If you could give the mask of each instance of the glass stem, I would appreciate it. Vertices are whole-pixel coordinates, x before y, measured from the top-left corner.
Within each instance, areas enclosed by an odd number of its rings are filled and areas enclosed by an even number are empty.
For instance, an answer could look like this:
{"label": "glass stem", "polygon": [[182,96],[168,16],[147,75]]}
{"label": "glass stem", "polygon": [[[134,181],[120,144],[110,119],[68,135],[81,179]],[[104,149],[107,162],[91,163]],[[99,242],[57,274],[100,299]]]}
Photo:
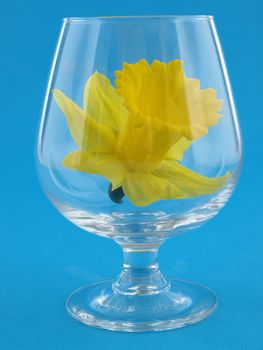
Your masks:
{"label": "glass stem", "polygon": [[135,295],[140,294],[144,295],[151,294],[158,294],[169,289],[170,285],[169,284],[162,275],[159,268],[158,259],[157,261],[159,244],[154,246],[133,247],[128,247],[122,246],[124,258],[123,270],[119,276],[113,281],[113,288],[115,292],[127,295]]}

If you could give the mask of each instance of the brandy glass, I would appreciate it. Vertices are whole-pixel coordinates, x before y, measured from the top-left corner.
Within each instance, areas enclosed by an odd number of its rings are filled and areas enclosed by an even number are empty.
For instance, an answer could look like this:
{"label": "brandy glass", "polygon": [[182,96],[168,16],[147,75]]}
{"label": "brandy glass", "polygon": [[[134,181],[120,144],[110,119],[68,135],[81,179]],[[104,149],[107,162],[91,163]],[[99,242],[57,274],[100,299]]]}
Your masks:
{"label": "brandy glass", "polygon": [[180,327],[200,321],[209,315],[215,308],[217,303],[215,295],[206,287],[191,282],[166,278],[160,273],[157,256],[160,245],[180,232],[199,227],[217,214],[229,199],[237,183],[242,155],[240,132],[226,67],[212,16],[155,16],[133,17],[70,18],[64,19],[51,71],[44,104],[37,145],[37,165],[39,178],[43,189],[52,203],[66,218],[85,231],[115,240],[123,248],[124,258],[123,271],[113,280],[99,281],[76,290],[67,300],[67,309],[74,318],[90,326],[119,331],[161,331]]}

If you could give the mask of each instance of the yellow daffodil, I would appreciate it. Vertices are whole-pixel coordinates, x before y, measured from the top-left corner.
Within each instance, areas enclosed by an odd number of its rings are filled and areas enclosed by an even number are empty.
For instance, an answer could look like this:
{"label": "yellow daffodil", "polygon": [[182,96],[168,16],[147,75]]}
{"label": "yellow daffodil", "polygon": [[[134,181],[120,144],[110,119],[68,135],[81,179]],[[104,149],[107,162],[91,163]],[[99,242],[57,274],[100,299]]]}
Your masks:
{"label": "yellow daffodil", "polygon": [[[84,98],[83,109],[58,90],[53,90],[55,100],[66,117],[70,132],[78,149],[66,155],[63,161],[65,167],[80,171],[105,176],[110,183],[110,194],[115,192],[121,196],[126,195],[133,204],[139,206],[144,206],[159,200],[172,199],[180,199],[209,194],[219,191],[227,182],[231,174],[213,178],[206,177],[187,168],[181,164],[185,151],[190,147],[191,143],[207,134],[209,127],[215,124],[221,116],[219,112],[223,101],[216,99],[216,91],[212,88],[200,89],[200,83],[197,79],[186,78],[181,60],[172,61],[166,64],[155,60],[150,66],[145,59],[133,64],[124,64],[122,70],[116,72],[116,89],[107,77],[97,72],[88,79],[84,91]],[[120,198],[115,198],[115,202],[120,202]]]}

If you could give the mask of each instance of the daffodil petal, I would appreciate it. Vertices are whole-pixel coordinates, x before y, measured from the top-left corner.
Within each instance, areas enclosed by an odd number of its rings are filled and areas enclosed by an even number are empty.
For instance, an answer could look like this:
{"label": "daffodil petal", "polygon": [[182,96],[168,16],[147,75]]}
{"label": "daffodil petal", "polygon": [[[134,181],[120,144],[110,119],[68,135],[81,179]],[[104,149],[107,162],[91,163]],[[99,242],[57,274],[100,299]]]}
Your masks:
{"label": "daffodil petal", "polygon": [[[204,176],[191,170],[186,167],[175,161],[169,160],[164,160],[160,165],[158,169],[154,173],[155,175],[167,180],[171,184],[177,187],[174,194],[174,198],[179,199],[205,195],[211,194],[217,192],[223,188],[229,180],[231,176],[231,172],[227,172],[224,176],[214,177],[210,177]],[[181,195],[176,193],[177,189],[181,189]]]}
{"label": "daffodil petal", "polygon": [[68,126],[71,134],[75,142],[78,146],[81,146],[84,137],[84,133],[85,117],[82,109],[70,99],[59,90],[55,89],[52,92],[56,102],[61,110],[64,114],[67,120]]}
{"label": "daffodil petal", "polygon": [[106,177],[112,185],[112,190],[113,190],[121,186],[126,173],[126,170],[120,161],[111,154],[92,154],[81,150],[77,150],[70,153],[64,158],[63,163],[64,167],[69,168],[83,172],[100,175]]}
{"label": "daffodil petal", "polygon": [[122,185],[123,190],[125,194],[134,205],[139,206],[145,206],[150,204],[161,199],[164,199],[166,191],[169,186],[169,182],[165,179],[151,174],[137,173],[131,173],[126,175],[125,179]]}
{"label": "daffodil petal", "polygon": [[128,112],[123,104],[123,100],[117,93],[115,88],[111,84],[110,80],[104,75],[100,73],[95,72],[87,81],[84,92],[84,108],[85,112],[93,118],[99,123],[104,125],[110,128],[113,132],[118,133],[122,128],[125,125]]}
{"label": "daffodil petal", "polygon": [[82,109],[70,99],[59,90],[53,90],[53,94],[56,101],[61,110],[64,114],[67,120],[68,126],[73,139],[78,146],[83,150],[91,152],[105,152],[109,153],[113,151],[115,146],[116,138],[112,130],[106,125],[101,124],[97,122],[90,116],[84,113]]}
{"label": "daffodil petal", "polygon": [[110,128],[103,124],[98,123],[90,116],[86,116],[84,134],[82,143],[81,148],[82,150],[91,152],[96,153],[110,153],[114,151],[116,140],[116,136]]}
{"label": "daffodil petal", "polygon": [[175,160],[182,161],[183,159],[184,154],[188,149],[190,146],[192,142],[185,138],[186,137],[181,137],[170,149],[167,154],[166,153],[165,159],[170,160]]}
{"label": "daffodil petal", "polygon": [[177,199],[182,199],[199,196],[207,195],[221,190],[226,184],[231,176],[230,172],[223,176],[212,178],[207,177],[194,172],[175,161],[166,160],[162,162],[158,170],[153,173],[143,174],[145,173],[133,173],[127,174],[123,183],[122,187],[126,195],[133,204],[137,206],[145,206],[160,200]]}

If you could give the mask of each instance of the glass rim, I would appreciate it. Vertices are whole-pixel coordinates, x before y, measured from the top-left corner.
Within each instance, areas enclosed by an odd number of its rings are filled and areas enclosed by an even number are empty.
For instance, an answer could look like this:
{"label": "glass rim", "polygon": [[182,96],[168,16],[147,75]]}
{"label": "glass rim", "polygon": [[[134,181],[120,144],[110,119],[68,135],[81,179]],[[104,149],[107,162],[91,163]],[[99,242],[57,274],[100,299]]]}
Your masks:
{"label": "glass rim", "polygon": [[152,20],[183,21],[187,22],[200,21],[210,21],[214,19],[214,17],[210,15],[133,15],[129,16],[111,16],[77,17],[69,17],[63,18],[63,22],[70,23],[77,23],[100,22],[110,22],[129,21],[148,20]]}

